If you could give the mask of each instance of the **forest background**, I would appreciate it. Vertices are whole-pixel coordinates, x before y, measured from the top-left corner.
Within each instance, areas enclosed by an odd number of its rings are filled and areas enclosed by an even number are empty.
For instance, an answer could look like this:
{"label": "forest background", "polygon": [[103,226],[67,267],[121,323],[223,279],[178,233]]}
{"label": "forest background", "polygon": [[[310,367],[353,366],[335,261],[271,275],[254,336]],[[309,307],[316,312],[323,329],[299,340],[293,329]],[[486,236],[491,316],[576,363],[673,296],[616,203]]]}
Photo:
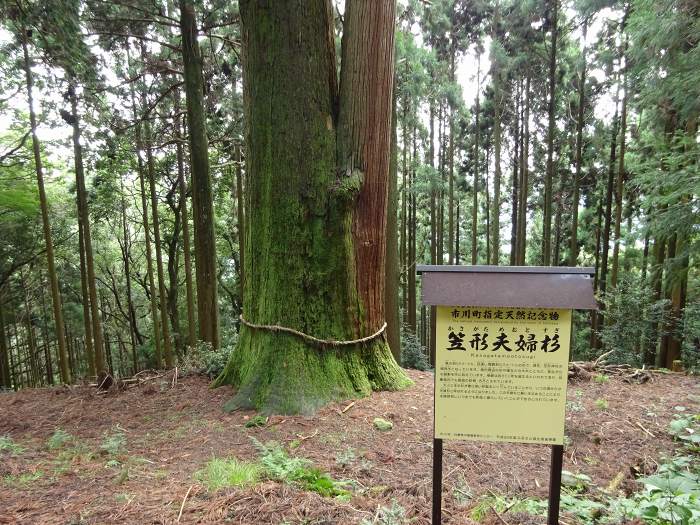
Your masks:
{"label": "forest background", "polygon": [[[404,367],[428,368],[434,357],[433,311],[421,306],[416,264],[570,265],[595,267],[594,287],[602,309],[597,315],[577,315],[574,359],[592,359],[608,351],[612,361],[695,370],[700,364],[700,302],[697,266],[700,181],[697,126],[700,109],[700,7],[691,0],[576,1],[544,0],[513,1],[409,0],[398,3],[395,42],[393,143],[385,273],[388,340],[395,357]],[[214,377],[221,372],[237,342],[243,298],[247,181],[240,17],[236,1],[132,2],[128,0],[2,1],[0,56],[0,388],[16,389],[99,376],[126,377],[146,369],[193,362]],[[342,4],[333,6],[338,51],[344,14]]]}

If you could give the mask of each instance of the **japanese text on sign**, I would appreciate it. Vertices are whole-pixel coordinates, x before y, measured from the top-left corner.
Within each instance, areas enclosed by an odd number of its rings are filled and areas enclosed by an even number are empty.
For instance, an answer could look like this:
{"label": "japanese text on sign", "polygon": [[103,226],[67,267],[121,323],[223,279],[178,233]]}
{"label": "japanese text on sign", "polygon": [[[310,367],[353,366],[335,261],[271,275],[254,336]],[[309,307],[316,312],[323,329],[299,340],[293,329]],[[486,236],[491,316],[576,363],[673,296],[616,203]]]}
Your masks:
{"label": "japanese text on sign", "polygon": [[571,310],[526,308],[438,307],[436,312],[435,438],[556,444],[563,443],[571,315]]}

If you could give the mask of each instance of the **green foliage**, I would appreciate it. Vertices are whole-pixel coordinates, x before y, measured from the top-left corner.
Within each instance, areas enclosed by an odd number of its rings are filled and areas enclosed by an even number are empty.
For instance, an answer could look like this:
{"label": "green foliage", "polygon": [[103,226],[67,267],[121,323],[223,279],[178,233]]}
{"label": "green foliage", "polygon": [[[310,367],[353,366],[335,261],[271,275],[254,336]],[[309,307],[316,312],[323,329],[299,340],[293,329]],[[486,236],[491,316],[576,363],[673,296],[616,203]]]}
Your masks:
{"label": "green foliage", "polygon": [[410,523],[411,520],[407,518],[405,509],[395,500],[392,500],[391,507],[380,506],[374,518],[370,519],[366,518],[361,521],[359,525],[404,525]]}
{"label": "green foliage", "polygon": [[189,348],[187,353],[182,360],[182,365],[184,373],[196,373],[203,374],[211,378],[218,376],[224,369],[232,351],[235,346],[237,338],[233,337],[231,343],[218,349],[214,349],[211,344],[199,340],[195,348]]}
{"label": "green foliage", "polygon": [[73,436],[62,429],[58,428],[47,441],[47,447],[51,450],[62,448],[67,444],[73,441]]}
{"label": "green foliage", "polygon": [[44,474],[41,470],[37,470],[32,472],[28,472],[16,475],[6,475],[2,477],[2,482],[9,487],[14,488],[27,488],[35,482],[42,478]]}
{"label": "green foliage", "polygon": [[102,453],[114,456],[119,455],[125,452],[127,441],[124,431],[118,424],[112,430],[104,433],[102,441],[100,445],[100,449]]}
{"label": "green foliage", "polygon": [[274,480],[297,484],[305,490],[316,492],[325,497],[336,497],[347,498],[351,494],[345,489],[341,487],[345,484],[332,479],[330,475],[312,466],[312,462],[306,458],[290,457],[279,444],[272,442],[263,444],[257,440],[252,439],[261,454],[260,461],[266,475]]}
{"label": "green foliage", "polygon": [[383,431],[388,431],[392,429],[393,428],[393,424],[392,422],[382,418],[374,418],[373,423],[374,427],[378,430]]}
{"label": "green foliage", "polygon": [[585,410],[581,400],[583,393],[581,390],[576,390],[575,395],[575,399],[567,400],[566,405],[566,410],[572,412],[581,412]]}
{"label": "green foliage", "polygon": [[700,371],[700,301],[696,301],[686,306],[684,310],[681,325],[681,332],[680,336],[683,343],[682,350],[682,357],[684,365],[687,369],[695,371]]}
{"label": "green foliage", "polygon": [[494,510],[499,513],[510,512],[516,512],[537,515],[542,515],[546,514],[547,506],[547,502],[540,500],[528,498],[523,499],[519,498],[510,498],[500,495],[492,494],[480,498],[475,504],[470,511],[470,518],[475,521],[479,522],[483,522],[491,511]]}
{"label": "green foliage", "polygon": [[609,382],[610,379],[608,375],[602,374],[595,374],[593,378],[594,382],[601,384],[605,384],[605,383]]}
{"label": "green foliage", "polygon": [[268,417],[261,415],[256,415],[247,421],[244,426],[248,428],[262,427],[266,425],[268,420]]}
{"label": "green foliage", "polygon": [[601,410],[607,410],[607,409],[609,405],[607,400],[603,398],[600,398],[595,400],[595,406]]}
{"label": "green foliage", "polygon": [[357,458],[354,449],[348,446],[344,451],[337,453],[335,460],[338,465],[342,467],[347,467],[351,465]]}
{"label": "green foliage", "polygon": [[214,492],[224,488],[237,487],[241,488],[253,485],[259,481],[262,475],[263,471],[262,467],[256,463],[249,463],[240,461],[235,458],[226,459],[214,458],[200,470],[195,473],[195,479],[199,482],[206,486],[209,491]]}
{"label": "green foliage", "polygon": [[421,345],[418,336],[404,326],[402,331],[401,340],[401,363],[402,367],[425,371],[430,369],[430,365],[426,353],[425,348]]}
{"label": "green foliage", "polygon": [[25,450],[25,448],[18,444],[9,436],[5,435],[6,436],[0,436],[0,453],[6,452],[12,455],[17,455],[22,454]]}
{"label": "green foliage", "polygon": [[694,452],[700,452],[700,415],[687,416],[681,415],[676,415],[669,425],[668,432],[677,439],[682,441],[688,449]]}
{"label": "green foliage", "polygon": [[[657,340],[663,335],[663,328],[666,324],[669,314],[669,302],[665,300],[653,301],[653,294],[648,285],[631,275],[623,275],[616,288],[607,293],[603,301],[605,305],[606,317],[606,323],[600,332],[601,339],[606,349],[614,351],[608,358],[611,362],[628,363],[638,366],[643,365],[643,352]],[[656,326],[660,327],[658,332],[653,331]]]}
{"label": "green foliage", "polygon": [[586,490],[592,481],[590,477],[585,474],[581,473],[573,473],[566,470],[562,470],[562,485],[569,488],[571,491],[581,492]]}

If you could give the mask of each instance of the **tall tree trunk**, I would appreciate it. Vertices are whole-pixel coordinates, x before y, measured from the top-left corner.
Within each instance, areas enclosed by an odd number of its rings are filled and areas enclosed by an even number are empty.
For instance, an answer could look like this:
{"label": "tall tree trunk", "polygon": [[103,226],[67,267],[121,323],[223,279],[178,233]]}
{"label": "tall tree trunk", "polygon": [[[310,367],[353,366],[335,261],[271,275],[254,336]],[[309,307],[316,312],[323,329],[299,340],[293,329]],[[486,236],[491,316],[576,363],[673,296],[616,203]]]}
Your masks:
{"label": "tall tree trunk", "polygon": [[[618,109],[619,95],[619,83],[615,100],[615,104],[616,110],[613,118],[610,148],[610,154],[607,178],[605,197],[604,228],[603,226],[601,253],[600,272],[600,277],[598,283],[598,288],[604,296],[607,286],[607,280],[610,238],[611,232],[613,191],[615,176],[615,165],[617,149],[617,141],[619,125],[619,113]],[[603,315],[601,311],[600,315]]]}
{"label": "tall tree trunk", "polygon": [[521,120],[520,116],[521,106],[521,93],[522,81],[518,81],[517,84],[513,128],[513,165],[512,178],[511,215],[510,266],[517,265],[517,245],[518,217],[519,175],[519,171],[520,155],[519,150],[521,130]]}
{"label": "tall tree trunk", "polygon": [[409,183],[410,189],[408,236],[408,257],[406,273],[408,293],[408,324],[413,334],[417,336],[417,309],[416,286],[416,260],[417,202],[414,187],[416,175],[415,168],[417,157],[417,135],[415,114],[417,109],[414,106],[414,123],[411,136],[412,138],[412,158]]}
{"label": "tall tree trunk", "polygon": [[236,149],[237,163],[235,172],[236,184],[236,192],[237,204],[236,208],[237,216],[237,238],[239,246],[239,257],[241,288],[241,298],[243,293],[245,277],[244,268],[245,270],[245,245],[246,239],[245,216],[245,203],[243,185],[243,176],[242,172],[243,166],[243,162],[240,145],[236,145]]}
{"label": "tall tree trunk", "polygon": [[[455,233],[454,206],[455,208],[454,187],[454,124],[453,111],[450,104],[448,110],[449,118],[449,137],[448,154],[449,158],[448,185],[448,258],[449,264],[455,264]],[[450,53],[450,79],[454,84],[455,78],[455,43],[452,41]]]}
{"label": "tall tree trunk", "polygon": [[88,282],[87,266],[85,258],[85,248],[82,221],[78,213],[79,252],[81,283],[81,302],[83,317],[83,321],[84,335],[83,339],[84,343],[84,351],[87,362],[87,374],[92,377],[96,376],[95,358],[92,331],[92,323],[90,311],[90,300]]}
{"label": "tall tree trunk", "polygon": [[408,200],[409,196],[408,187],[408,122],[408,102],[407,98],[402,101],[402,166],[401,206],[400,235],[400,281],[402,289],[402,299],[401,303],[403,310],[403,323],[408,323],[408,270],[409,266],[408,243],[408,213],[409,207]]}
{"label": "tall tree trunk", "polygon": [[[499,265],[500,247],[500,215],[501,193],[501,137],[502,129],[501,120],[503,97],[501,82],[501,66],[496,58],[492,62],[492,75],[494,106],[494,128],[493,132],[494,150],[494,189],[492,199],[491,224],[491,257],[490,264],[495,265]],[[498,36],[498,27],[500,23],[500,16],[499,3],[495,2],[492,29],[492,39],[497,42]]]}
{"label": "tall tree trunk", "polygon": [[[168,319],[167,295],[166,290],[163,266],[162,247],[160,233],[160,224],[158,208],[158,201],[155,180],[155,168],[152,150],[152,141],[150,124],[148,118],[148,114],[144,120],[144,125],[146,156],[146,165],[148,177],[150,194],[154,242],[156,257],[156,265],[158,285],[158,292],[165,363],[166,368],[172,368],[174,365],[174,359]],[[144,108],[147,107],[145,92],[142,96],[142,104]],[[146,48],[142,47],[142,54]]]}
{"label": "tall tree trunk", "polygon": [[[54,385],[54,376],[50,348],[50,339],[48,331],[49,320],[49,316],[47,312],[45,296],[42,289],[41,296],[42,320],[42,334],[44,354],[45,368],[47,383],[49,385]],[[75,369],[72,369],[72,375],[75,376]],[[42,276],[42,286],[43,284],[43,274]]]}
{"label": "tall tree trunk", "polygon": [[529,132],[530,108],[530,77],[528,73],[526,79],[524,96],[525,104],[523,122],[524,129],[522,136],[520,176],[520,183],[519,185],[520,191],[518,217],[519,217],[518,228],[519,229],[517,246],[518,256],[517,265],[525,265],[526,258],[527,230],[527,208],[529,181],[529,143],[530,139]]}
{"label": "tall tree trunk", "polygon": [[[619,143],[619,162],[614,196],[615,206],[614,241],[613,257],[611,275],[611,288],[613,289],[617,287],[619,264],[620,240],[622,216],[624,184],[626,134],[627,126],[627,115],[628,93],[626,65],[623,77],[624,94],[622,104]],[[627,47],[625,42],[625,48]]]}
{"label": "tall tree trunk", "polygon": [[72,118],[72,139],[73,143],[77,193],[79,221],[83,236],[83,244],[87,273],[87,282],[90,299],[92,330],[94,342],[93,348],[95,363],[95,371],[97,375],[104,371],[104,361],[102,331],[100,322],[99,307],[97,303],[97,284],[92,246],[89,213],[87,200],[82,153],[82,147],[80,143],[80,122],[77,110],[77,98],[74,83],[69,88]]}
{"label": "tall tree trunk", "polygon": [[[187,201],[187,184],[185,171],[183,147],[181,142],[182,136],[181,118],[177,117],[175,127],[176,137],[178,140],[176,148],[177,163],[178,169],[178,181],[180,201],[179,205],[181,214],[183,245],[183,255],[185,270],[186,296],[188,327],[188,335],[187,340],[189,348],[194,348],[197,342],[196,335],[195,306],[192,273],[191,251],[190,242],[189,219]],[[180,107],[179,91],[176,91],[176,107]]]}
{"label": "tall tree trunk", "polygon": [[212,185],[209,170],[208,145],[204,103],[202,68],[202,59],[197,38],[197,25],[193,0],[180,0],[180,22],[182,41],[186,97],[187,101],[187,118],[189,133],[194,229],[198,318],[201,339],[215,348],[219,348],[219,325],[215,235]]}
{"label": "tall tree trunk", "polygon": [[[436,181],[434,179],[434,171],[431,172],[430,191],[430,261],[432,265],[438,264],[438,254],[437,197]],[[434,168],[435,167],[434,152],[434,140],[435,102],[431,99],[429,113],[429,142],[427,154],[426,164]],[[429,313],[430,330],[428,336],[428,343],[429,359],[431,364],[435,364],[435,355],[434,351],[435,347],[436,309],[434,306],[430,306]]]}
{"label": "tall tree trunk", "polygon": [[500,121],[501,117],[500,102],[496,102],[495,107],[494,138],[494,177],[493,186],[492,207],[490,219],[492,235],[491,247],[491,265],[499,265],[500,247],[500,233],[501,171],[501,126]]}
{"label": "tall tree trunk", "polygon": [[39,196],[48,272],[50,282],[55,332],[59,350],[59,366],[62,383],[71,383],[66,346],[65,333],[61,303],[60,291],[56,272],[47,197],[45,192],[43,170],[39,141],[36,131],[37,125],[33,97],[33,79],[27,41],[28,35],[26,29],[21,28],[21,37],[24,60],[24,68],[26,83],[33,151]]}
{"label": "tall tree trunk", "polygon": [[570,245],[570,254],[569,265],[573,267],[577,265],[578,257],[578,215],[580,195],[579,196],[580,188],[582,165],[583,137],[583,133],[585,109],[585,88],[587,69],[587,50],[586,41],[589,19],[586,17],[583,22],[583,26],[582,30],[584,45],[582,53],[578,89],[578,105],[577,110],[576,133],[575,172],[573,179],[572,198],[571,226]]}
{"label": "tall tree trunk", "polygon": [[12,369],[10,363],[10,349],[7,343],[4,310],[4,292],[0,287],[0,387],[7,389],[11,388],[13,384],[12,377]]}
{"label": "tall tree trunk", "polygon": [[492,260],[491,249],[491,234],[490,236],[491,228],[491,202],[489,184],[490,149],[487,145],[486,158],[485,181],[484,187],[485,199],[485,207],[484,205],[486,220],[485,236],[486,238],[486,259],[487,264]]}
{"label": "tall tree trunk", "polygon": [[[136,123],[135,130],[135,136],[137,155],[137,165],[141,203],[142,218],[147,269],[147,293],[149,298],[151,318],[153,327],[154,359],[156,368],[160,368],[162,361],[162,356],[160,320],[153,268],[153,261],[149,221],[148,202],[145,185],[146,171],[142,154],[145,148],[143,141],[141,122],[138,114],[133,84],[130,89],[133,117]],[[129,58],[129,48],[127,44],[127,61]]]}
{"label": "tall tree trunk", "polygon": [[133,358],[133,375],[138,372],[137,345],[137,337],[138,331],[135,310],[133,300],[130,267],[130,244],[129,231],[126,210],[127,210],[122,176],[120,176],[120,191],[122,214],[122,231],[123,243],[122,254],[123,268],[125,277],[127,298],[127,310],[129,326],[129,332]]}
{"label": "tall tree trunk", "polygon": [[552,237],[551,233],[553,192],[554,163],[553,156],[554,150],[555,116],[556,65],[558,26],[558,0],[550,0],[549,5],[550,15],[551,35],[548,83],[549,83],[548,114],[547,151],[547,163],[545,181],[544,208],[543,217],[543,263],[546,267],[552,264]]}
{"label": "tall tree trunk", "polygon": [[400,363],[401,357],[399,299],[399,265],[398,242],[398,228],[397,215],[398,211],[397,164],[397,147],[396,91],[394,89],[392,117],[392,125],[389,176],[388,185],[388,201],[386,225],[385,287],[385,307],[387,327],[387,341],[396,362]]}
{"label": "tall tree trunk", "polygon": [[[249,0],[240,4],[246,62],[244,83],[248,155],[246,189],[247,231],[244,303],[245,321],[265,326],[277,324],[323,339],[350,340],[371,335],[381,329],[385,321],[384,294],[385,235],[390,154],[395,5],[391,2],[347,2],[345,14],[340,89],[337,93],[331,3],[325,0],[311,0],[288,7],[273,6],[260,0]],[[400,388],[408,383],[382,337],[336,349],[317,347],[304,338],[264,328],[254,328],[244,323],[236,350],[216,384],[233,383],[238,391],[226,408],[253,406],[268,412],[310,412],[328,401],[368,394],[371,390]]]}
{"label": "tall tree trunk", "polygon": [[460,260],[460,204],[459,199],[457,199],[456,206],[455,229],[455,242],[454,251],[455,257],[454,264],[459,265],[461,261]]}
{"label": "tall tree trunk", "polygon": [[471,226],[472,230],[471,243],[471,264],[475,266],[478,262],[478,255],[477,251],[478,243],[477,227],[478,217],[478,194],[479,172],[480,146],[480,124],[479,120],[480,114],[480,53],[477,57],[477,83],[476,96],[475,119],[475,134],[474,157],[474,169],[472,195],[472,209]]}
{"label": "tall tree trunk", "polygon": [[[661,300],[663,279],[663,267],[665,259],[665,252],[666,244],[663,238],[655,237],[652,252],[654,260],[654,265],[652,268],[651,277],[652,299],[655,303]],[[649,345],[645,349],[645,364],[652,366],[657,364],[657,347],[659,340],[660,323],[655,321],[651,325]]]}
{"label": "tall tree trunk", "polygon": [[145,167],[141,153],[144,147],[141,135],[141,124],[136,124],[138,169],[142,212],[147,269],[148,293],[150,301],[151,318],[153,326],[154,357],[156,369],[160,367],[162,362],[162,350],[160,320],[153,268],[153,261],[147,197],[145,182]]}

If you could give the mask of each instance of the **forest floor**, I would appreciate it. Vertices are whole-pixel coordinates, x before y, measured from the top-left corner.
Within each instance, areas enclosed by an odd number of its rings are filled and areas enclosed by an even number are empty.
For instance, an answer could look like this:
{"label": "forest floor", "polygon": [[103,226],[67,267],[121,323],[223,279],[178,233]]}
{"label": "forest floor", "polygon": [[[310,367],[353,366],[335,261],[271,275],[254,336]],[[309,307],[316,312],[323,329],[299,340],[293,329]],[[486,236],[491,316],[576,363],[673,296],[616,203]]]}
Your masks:
{"label": "forest floor", "polygon": [[[272,416],[260,427],[244,426],[254,420],[254,412],[224,413],[221,407],[231,395],[230,388],[210,389],[208,378],[194,375],[173,380],[172,372],[125,391],[111,391],[101,395],[88,386],[47,388],[0,394],[0,438],[13,445],[0,450],[0,524],[164,524],[168,523],[329,524],[373,523],[380,507],[402,506],[411,524],[421,525],[430,523],[433,383],[432,373],[408,371],[415,384],[405,391],[376,393],[372,397],[329,405],[314,416]],[[654,374],[652,382],[630,385],[619,379],[570,383],[564,470],[591,477],[591,486],[604,487],[619,483],[619,491],[638,490],[634,474],[653,472],[661,457],[672,454],[676,445],[666,430],[677,411],[700,412],[700,380],[680,374]],[[445,442],[444,463],[444,524],[473,523],[474,510],[486,495],[547,498],[550,449],[546,446],[456,442]],[[265,480],[248,487],[209,491],[195,476],[213,457],[257,461],[260,453],[252,439],[282,444],[291,456],[306,457],[337,480],[351,480],[352,496],[344,500],[318,495],[294,484]],[[544,519],[507,512],[497,515],[487,507],[483,522],[504,525],[544,523]],[[381,432],[373,426],[375,416],[393,421],[393,430]],[[562,523],[575,524],[575,519],[562,514]]]}

